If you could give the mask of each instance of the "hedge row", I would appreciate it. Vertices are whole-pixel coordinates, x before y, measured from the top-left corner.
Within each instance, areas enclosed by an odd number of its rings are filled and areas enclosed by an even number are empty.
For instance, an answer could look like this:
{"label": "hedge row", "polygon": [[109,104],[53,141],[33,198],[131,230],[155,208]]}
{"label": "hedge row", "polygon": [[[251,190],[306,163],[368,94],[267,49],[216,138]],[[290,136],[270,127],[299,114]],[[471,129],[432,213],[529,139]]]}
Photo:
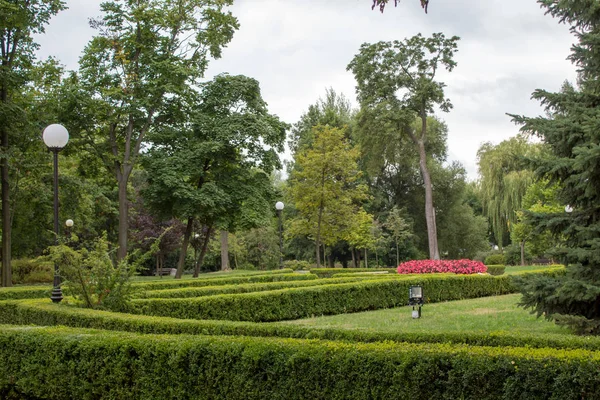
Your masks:
{"label": "hedge row", "polygon": [[487,268],[487,272],[491,275],[496,275],[494,276],[503,275],[505,272],[505,266],[503,265],[488,265]]}
{"label": "hedge row", "polygon": [[368,272],[385,271],[396,274],[397,272],[395,268],[310,268],[310,272],[316,275],[321,278],[331,278],[334,274],[343,273],[355,273]]}
{"label": "hedge row", "polygon": [[288,288],[317,286],[327,284],[331,284],[355,282],[365,279],[362,277],[354,277],[350,277],[335,279],[315,279],[295,281],[283,281],[256,283],[215,286],[194,287],[147,291],[139,294],[139,298],[183,298],[209,296],[220,294],[227,294],[244,293],[274,290]]}
{"label": "hedge row", "polygon": [[[516,292],[511,276],[470,275],[442,275],[431,274],[405,279],[381,279],[358,282],[302,288],[293,288],[262,292],[238,294],[227,294],[196,298],[170,299],[137,299],[131,301],[129,312],[149,315],[199,319],[216,319],[240,321],[267,322],[303,318],[318,315],[339,314],[393,307],[408,304],[408,290],[411,285],[422,285],[427,303],[505,294]],[[554,269],[541,272],[545,274],[565,274],[565,269]]]}
{"label": "hedge row", "polygon": [[463,345],[387,343],[365,344],[289,339],[237,337],[145,335],[65,328],[0,327],[0,396],[34,399],[189,399],[419,399],[600,399],[600,353],[581,350],[476,347]]}
{"label": "hedge row", "polygon": [[19,299],[44,298],[48,297],[49,299],[52,287],[46,286],[28,286],[26,287],[0,288],[0,300]]}
{"label": "hedge row", "polygon": [[71,307],[66,305],[56,305],[44,300],[20,300],[0,302],[0,324],[56,326],[60,325],[64,326],[157,334],[195,334],[323,339],[359,342],[371,342],[386,341],[420,343],[449,343],[485,346],[507,346],[520,347],[600,350],[600,337],[587,337],[544,334],[526,335],[507,332],[400,332],[396,333],[386,332],[372,332],[334,328],[314,328],[282,323],[264,324],[260,323],[208,320],[175,319],[175,318],[125,314]]}
{"label": "hedge row", "polygon": [[264,274],[244,276],[228,277],[216,277],[208,279],[186,279],[180,280],[178,279],[160,280],[140,282],[135,282],[131,285],[141,290],[152,290],[171,289],[189,287],[197,287],[238,284],[262,282],[305,280],[317,279],[317,276],[309,273],[293,273],[288,271],[287,273],[273,274]]}

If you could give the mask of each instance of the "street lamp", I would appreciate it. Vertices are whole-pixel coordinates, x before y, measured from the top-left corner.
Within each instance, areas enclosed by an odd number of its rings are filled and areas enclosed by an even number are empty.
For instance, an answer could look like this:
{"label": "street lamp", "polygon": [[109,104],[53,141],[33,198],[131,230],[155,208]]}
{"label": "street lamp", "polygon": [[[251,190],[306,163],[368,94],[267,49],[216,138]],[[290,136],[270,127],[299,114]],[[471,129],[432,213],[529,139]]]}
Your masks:
{"label": "street lamp", "polygon": [[[58,202],[58,152],[68,144],[69,136],[67,129],[63,126],[58,124],[51,124],[43,130],[43,141],[49,149],[54,155],[54,208],[54,224],[55,242],[58,246],[59,239]],[[60,278],[58,269],[58,265],[55,261],[54,268],[54,275],[53,288],[51,296],[51,300],[55,303],[59,303],[63,298],[60,286]]]}
{"label": "street lamp", "polygon": [[[421,317],[421,308],[424,303],[423,290],[422,286],[410,286],[409,291],[409,305],[413,305],[412,318],[416,319]],[[415,310],[415,306],[419,306],[417,310]]]}
{"label": "street lamp", "polygon": [[282,219],[282,211],[284,208],[284,203],[280,201],[278,201],[275,206],[277,214],[279,221],[279,233],[280,255],[279,268],[282,269],[283,267],[283,257],[282,259],[283,251],[283,247],[282,234],[283,230]]}
{"label": "street lamp", "polygon": [[67,235],[67,245],[69,245],[71,238],[71,228],[73,227],[74,223],[75,222],[71,219],[67,219],[65,222],[66,229]]}

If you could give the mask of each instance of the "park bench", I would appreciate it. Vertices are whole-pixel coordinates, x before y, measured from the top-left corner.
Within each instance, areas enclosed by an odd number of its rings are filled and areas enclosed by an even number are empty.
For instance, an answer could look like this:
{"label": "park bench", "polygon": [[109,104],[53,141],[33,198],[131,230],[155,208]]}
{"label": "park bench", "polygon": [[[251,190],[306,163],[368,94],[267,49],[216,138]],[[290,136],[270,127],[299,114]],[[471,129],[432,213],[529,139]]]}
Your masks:
{"label": "park bench", "polygon": [[543,258],[539,258],[541,259],[536,259],[532,260],[532,264],[535,265],[549,265],[551,264],[551,260]]}

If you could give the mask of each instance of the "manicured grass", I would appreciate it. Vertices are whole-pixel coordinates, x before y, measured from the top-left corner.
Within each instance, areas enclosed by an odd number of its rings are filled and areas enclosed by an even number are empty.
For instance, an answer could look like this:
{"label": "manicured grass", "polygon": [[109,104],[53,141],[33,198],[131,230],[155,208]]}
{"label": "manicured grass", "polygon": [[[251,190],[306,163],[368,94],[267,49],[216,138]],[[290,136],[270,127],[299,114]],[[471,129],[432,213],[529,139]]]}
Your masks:
{"label": "manicured grass", "polygon": [[[270,272],[268,271],[261,271],[239,270],[232,270],[230,271],[220,271],[204,273],[201,273],[198,278],[193,278],[193,275],[189,274],[184,274],[181,279],[198,279],[216,277],[228,277],[241,276],[263,274]],[[174,277],[168,275],[162,276],[154,276],[137,276],[133,277],[132,281],[146,281],[165,280],[174,279]]]}
{"label": "manicured grass", "polygon": [[527,311],[517,306],[521,294],[497,296],[424,305],[422,319],[412,319],[411,314],[412,307],[404,307],[357,313],[311,318],[284,322],[288,323],[319,328],[338,328],[377,332],[404,332],[408,333],[457,332],[500,332],[542,334],[571,335],[568,330],[542,318],[538,319]]}
{"label": "manicured grass", "polygon": [[529,266],[507,266],[509,265],[505,266],[505,274],[514,274],[520,272],[525,272],[542,269],[544,268],[548,268],[548,266],[533,265]]}

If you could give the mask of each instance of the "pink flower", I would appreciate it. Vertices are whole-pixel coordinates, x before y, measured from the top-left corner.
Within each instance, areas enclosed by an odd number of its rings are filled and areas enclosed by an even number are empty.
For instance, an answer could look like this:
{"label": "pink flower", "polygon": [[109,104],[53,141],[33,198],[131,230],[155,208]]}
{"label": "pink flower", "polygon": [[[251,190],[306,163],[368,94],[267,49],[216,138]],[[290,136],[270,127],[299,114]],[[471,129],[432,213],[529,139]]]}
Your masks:
{"label": "pink flower", "polygon": [[400,264],[397,269],[399,274],[411,274],[434,273],[447,273],[466,274],[485,273],[488,269],[482,262],[465,259],[460,260],[413,260]]}

